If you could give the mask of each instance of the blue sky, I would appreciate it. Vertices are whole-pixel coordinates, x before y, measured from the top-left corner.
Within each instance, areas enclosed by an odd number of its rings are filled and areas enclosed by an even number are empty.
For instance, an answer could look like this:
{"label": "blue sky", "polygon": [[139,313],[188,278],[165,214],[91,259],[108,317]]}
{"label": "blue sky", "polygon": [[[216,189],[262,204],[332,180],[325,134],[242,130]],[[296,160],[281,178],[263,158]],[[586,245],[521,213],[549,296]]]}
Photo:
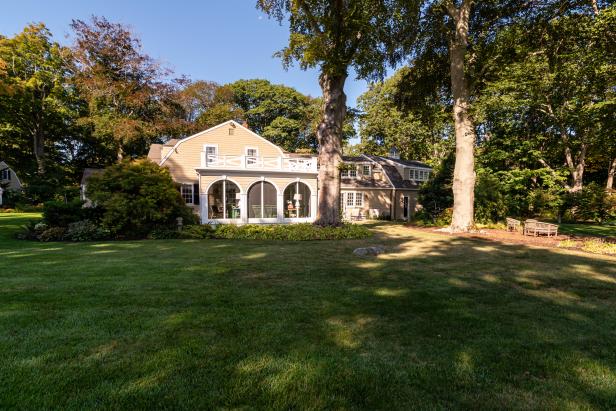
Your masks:
{"label": "blue sky", "polygon": [[[105,16],[112,21],[127,24],[142,41],[145,52],[179,74],[184,74],[194,79],[212,80],[222,84],[240,79],[265,78],[274,83],[281,83],[297,88],[300,92],[314,96],[320,96],[317,70],[304,71],[294,66],[285,72],[279,59],[271,56],[286,44],[288,34],[287,27],[269,19],[255,8],[256,0],[178,0],[174,1],[152,0],[148,1],[114,0],[21,0],[3,2],[0,13],[0,33],[11,37],[30,22],[44,22],[52,32],[56,40],[65,44],[69,43],[69,24],[73,18],[86,19],[93,15]],[[367,82],[354,80],[351,76],[345,88],[349,105],[354,106],[356,99],[367,87]]]}

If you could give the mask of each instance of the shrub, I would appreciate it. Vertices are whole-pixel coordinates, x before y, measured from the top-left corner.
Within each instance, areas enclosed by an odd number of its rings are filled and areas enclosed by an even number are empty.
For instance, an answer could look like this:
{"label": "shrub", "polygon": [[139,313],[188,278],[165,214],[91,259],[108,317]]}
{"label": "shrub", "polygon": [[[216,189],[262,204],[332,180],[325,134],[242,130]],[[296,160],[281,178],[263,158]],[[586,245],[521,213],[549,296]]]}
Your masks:
{"label": "shrub", "polygon": [[57,201],[49,201],[43,204],[43,219],[49,226],[58,227],[68,227],[69,224],[82,220],[83,208],[82,210],[83,203],[81,200],[77,199],[69,202]]}
{"label": "shrub", "polygon": [[101,223],[103,227],[111,231],[114,236],[130,238],[143,238],[156,228],[173,228],[176,224],[176,218],[182,217],[185,225],[196,224],[196,217],[190,208],[186,206],[177,189],[167,169],[159,166],[148,160],[141,160],[130,162],[124,162],[107,168],[102,174],[93,176],[89,179],[88,196],[102,211]]}
{"label": "shrub", "polygon": [[63,241],[67,230],[63,227],[51,227],[42,232],[38,237],[38,240],[42,242],[57,241]]}
{"label": "shrub", "polygon": [[157,240],[168,239],[207,239],[212,238],[215,230],[211,225],[191,225],[189,226],[185,226],[182,231],[178,231],[177,229],[161,228],[154,229],[149,233],[148,238]]}
{"label": "shrub", "polygon": [[581,191],[570,194],[568,205],[571,217],[576,220],[602,222],[608,219],[616,217],[616,195],[606,192],[605,188],[593,182],[586,185]]}
{"label": "shrub", "polygon": [[231,225],[221,225],[217,227],[214,233],[214,238],[227,239],[244,239],[267,240],[279,240],[294,241],[317,240],[358,239],[370,237],[373,233],[364,226],[359,225],[349,224],[338,227],[319,227],[309,223],[302,224],[280,225],[245,225],[241,226]]}
{"label": "shrub", "polygon": [[36,220],[31,220],[21,227],[23,229],[16,234],[16,238],[23,240],[39,240],[39,236],[46,230],[49,228],[46,224]]}
{"label": "shrub", "polygon": [[64,237],[64,239],[71,241],[92,241],[101,240],[109,237],[109,231],[102,228],[89,220],[83,220],[69,224],[68,228]]}

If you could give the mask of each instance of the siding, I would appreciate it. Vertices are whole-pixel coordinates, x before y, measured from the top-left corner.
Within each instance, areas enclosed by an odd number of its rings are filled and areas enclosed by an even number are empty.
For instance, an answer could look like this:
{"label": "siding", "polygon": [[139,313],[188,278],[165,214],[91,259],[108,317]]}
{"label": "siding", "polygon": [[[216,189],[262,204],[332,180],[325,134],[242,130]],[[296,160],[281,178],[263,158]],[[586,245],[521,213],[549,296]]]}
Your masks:
{"label": "siding", "polygon": [[[179,182],[197,182],[196,169],[201,167],[201,154],[204,144],[213,144],[218,146],[218,155],[244,155],[246,147],[253,147],[258,149],[258,155],[268,157],[276,157],[284,155],[282,150],[277,147],[258,137],[242,126],[237,123],[234,129],[229,122],[201,134],[198,134],[191,138],[179,143],[172,154],[165,160],[162,166],[168,167],[174,179]],[[233,135],[229,135],[229,129],[233,129]]]}

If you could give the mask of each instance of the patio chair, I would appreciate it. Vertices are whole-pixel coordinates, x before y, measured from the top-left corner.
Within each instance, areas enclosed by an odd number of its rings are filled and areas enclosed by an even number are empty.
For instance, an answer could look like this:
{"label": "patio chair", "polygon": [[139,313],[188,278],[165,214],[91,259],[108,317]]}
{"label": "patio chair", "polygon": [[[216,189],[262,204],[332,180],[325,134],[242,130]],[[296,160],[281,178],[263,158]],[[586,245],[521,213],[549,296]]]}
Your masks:
{"label": "patio chair", "polygon": [[519,230],[521,226],[521,221],[516,219],[507,217],[506,219],[507,225],[507,231],[511,231],[515,232],[519,231]]}

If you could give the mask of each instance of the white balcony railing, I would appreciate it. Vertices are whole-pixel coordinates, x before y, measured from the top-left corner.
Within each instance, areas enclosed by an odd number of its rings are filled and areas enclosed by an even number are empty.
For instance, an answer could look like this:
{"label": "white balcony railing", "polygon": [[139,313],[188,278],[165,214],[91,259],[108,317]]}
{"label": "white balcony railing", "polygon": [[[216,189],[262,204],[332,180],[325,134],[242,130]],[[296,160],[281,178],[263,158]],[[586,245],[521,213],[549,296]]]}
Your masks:
{"label": "white balcony railing", "polygon": [[317,161],[316,157],[310,158],[282,157],[268,157],[237,155],[214,155],[201,152],[201,164],[202,168],[228,169],[251,169],[296,172],[317,172]]}

